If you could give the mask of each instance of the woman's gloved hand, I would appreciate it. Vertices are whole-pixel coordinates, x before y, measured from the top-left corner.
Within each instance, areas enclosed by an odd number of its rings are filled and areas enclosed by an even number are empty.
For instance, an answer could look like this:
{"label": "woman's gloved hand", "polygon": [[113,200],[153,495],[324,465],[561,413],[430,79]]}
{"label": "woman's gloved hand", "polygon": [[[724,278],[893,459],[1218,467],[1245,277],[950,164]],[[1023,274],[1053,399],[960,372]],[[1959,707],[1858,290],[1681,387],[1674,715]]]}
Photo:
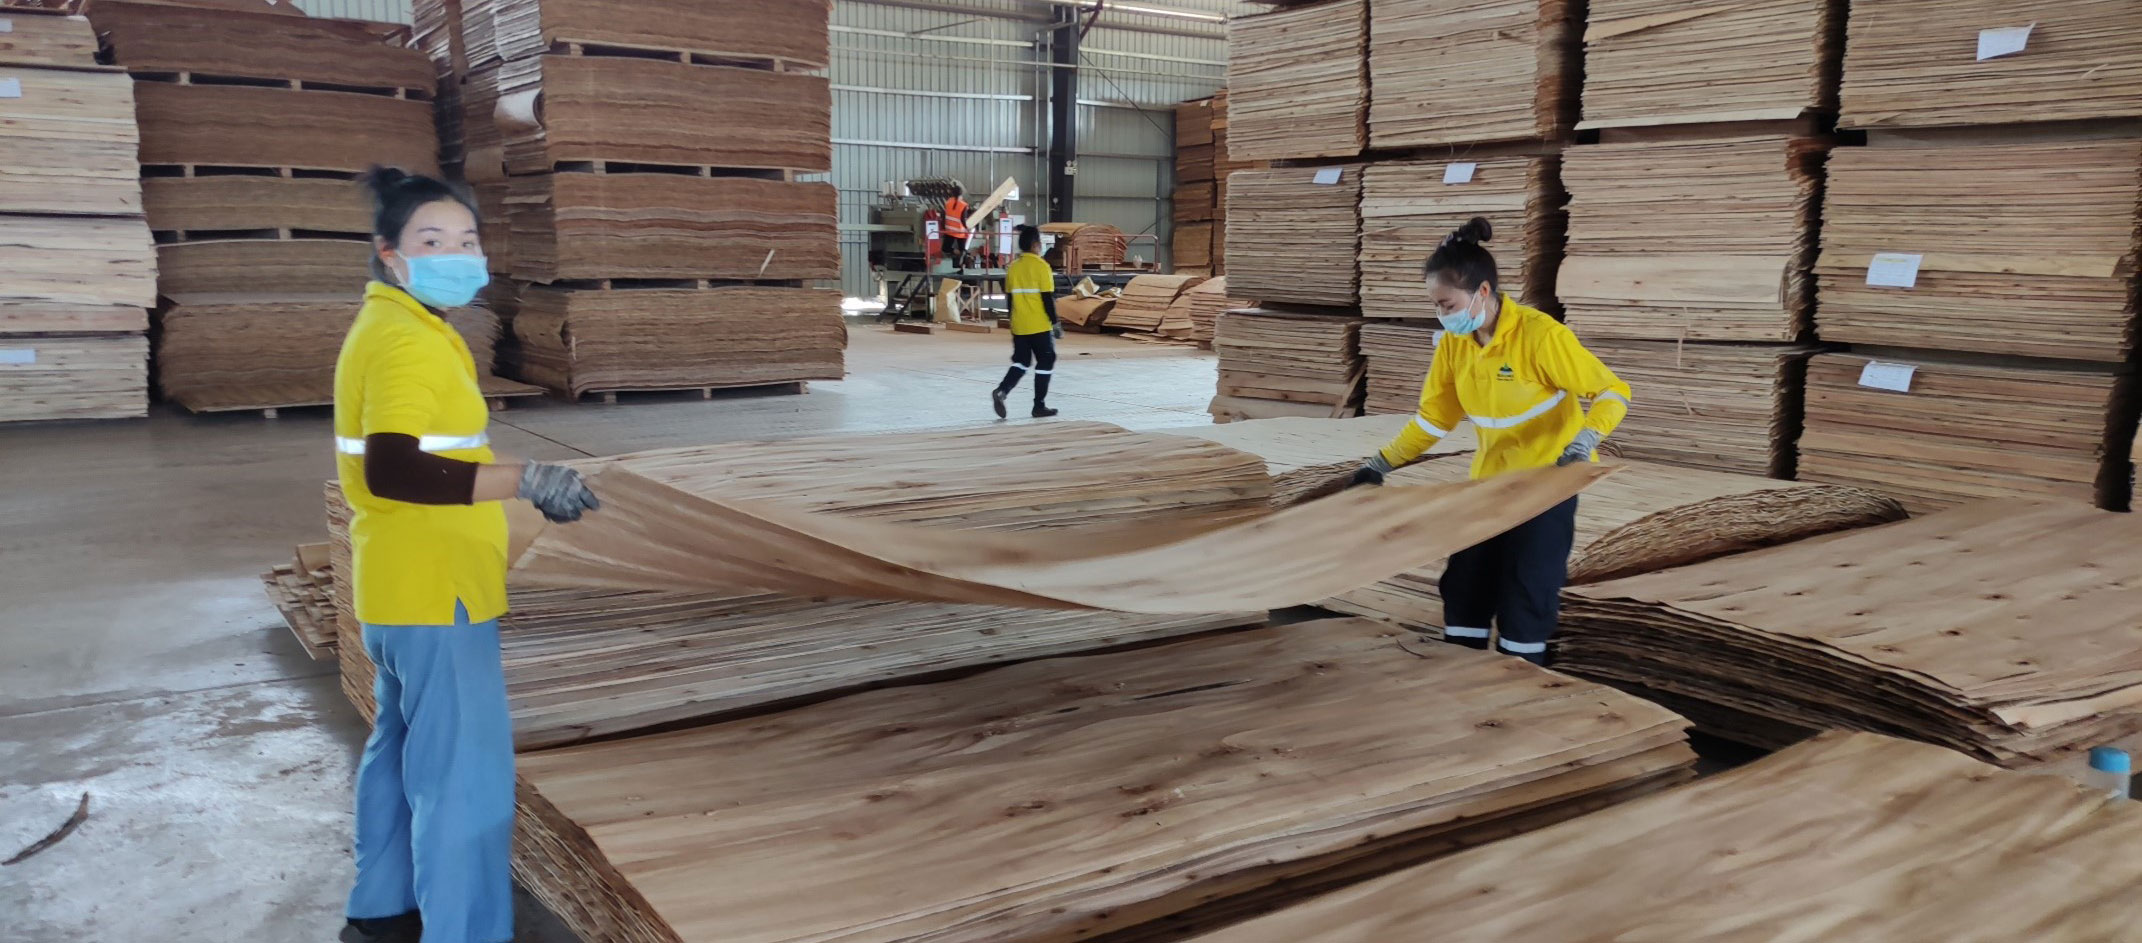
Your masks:
{"label": "woman's gloved hand", "polygon": [[1368,485],[1375,486],[1383,485],[1386,477],[1393,469],[1389,462],[1379,453],[1369,457],[1355,473],[1349,487]]}
{"label": "woman's gloved hand", "polygon": [[1602,438],[1598,431],[1593,429],[1584,429],[1579,432],[1557,459],[1556,466],[1562,466],[1589,461]]}
{"label": "woman's gloved hand", "polygon": [[577,470],[559,465],[530,462],[524,466],[516,496],[530,502],[552,523],[566,523],[577,521],[585,511],[600,509],[600,502],[587,487],[582,476]]}

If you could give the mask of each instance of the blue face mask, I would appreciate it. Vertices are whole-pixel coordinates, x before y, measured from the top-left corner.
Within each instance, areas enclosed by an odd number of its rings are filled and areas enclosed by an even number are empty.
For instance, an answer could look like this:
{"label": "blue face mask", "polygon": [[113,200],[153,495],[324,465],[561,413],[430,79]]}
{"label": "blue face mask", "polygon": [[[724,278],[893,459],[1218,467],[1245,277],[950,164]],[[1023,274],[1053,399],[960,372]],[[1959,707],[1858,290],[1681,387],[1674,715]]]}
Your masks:
{"label": "blue face mask", "polygon": [[1465,309],[1459,312],[1438,315],[1440,322],[1445,330],[1460,334],[1470,334],[1480,329],[1486,318],[1485,311],[1476,311],[1474,304],[1469,303]]}
{"label": "blue face mask", "polygon": [[479,254],[447,254],[437,255],[404,256],[409,274],[404,289],[420,301],[432,307],[442,309],[460,307],[469,304],[490,281],[486,258]]}

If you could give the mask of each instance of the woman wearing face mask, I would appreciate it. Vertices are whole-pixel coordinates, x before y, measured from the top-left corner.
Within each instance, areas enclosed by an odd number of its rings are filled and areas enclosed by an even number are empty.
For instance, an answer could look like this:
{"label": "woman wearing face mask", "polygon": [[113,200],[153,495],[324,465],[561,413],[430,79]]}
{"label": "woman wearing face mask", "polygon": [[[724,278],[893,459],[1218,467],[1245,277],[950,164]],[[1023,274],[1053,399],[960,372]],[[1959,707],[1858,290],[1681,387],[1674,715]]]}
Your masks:
{"label": "woman wearing face mask", "polygon": [[378,714],[357,777],[356,875],[342,940],[501,943],[512,938],[510,851],[514,798],[513,746],[499,648],[498,620],[506,610],[507,527],[502,501],[517,497],[531,501],[552,521],[567,522],[598,506],[575,471],[550,464],[497,462],[487,441],[488,412],[470,350],[440,312],[469,303],[489,279],[478,238],[474,202],[463,189],[433,178],[376,167],[362,180],[375,204],[373,275],[335,368],[334,430],[338,477],[352,509],[354,603],[366,651],[376,664]]}
{"label": "woman wearing face mask", "polygon": [[[1381,484],[1388,472],[1415,461],[1462,420],[1474,423],[1479,443],[1470,471],[1474,479],[1531,468],[1595,460],[1594,450],[1626,414],[1631,390],[1550,315],[1519,304],[1500,292],[1496,263],[1484,244],[1493,233],[1487,219],[1475,217],[1450,235],[1425,263],[1425,280],[1443,326],[1414,421],[1355,474],[1354,484]],[[1499,649],[1542,665],[1556,622],[1574,531],[1575,497],[1512,530],[1452,556],[1438,586],[1445,604],[1445,640],[1479,649],[1488,647],[1492,627],[1500,630]],[[1593,402],[1587,414],[1580,401]]]}

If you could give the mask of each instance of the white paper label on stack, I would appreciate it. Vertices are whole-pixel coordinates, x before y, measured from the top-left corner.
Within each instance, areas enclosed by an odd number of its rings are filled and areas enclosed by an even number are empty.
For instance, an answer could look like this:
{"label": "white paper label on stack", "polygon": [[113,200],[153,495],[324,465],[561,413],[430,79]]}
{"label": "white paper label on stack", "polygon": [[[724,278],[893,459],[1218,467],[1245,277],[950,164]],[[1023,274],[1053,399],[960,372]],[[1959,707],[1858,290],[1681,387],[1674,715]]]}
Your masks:
{"label": "white paper label on stack", "polygon": [[21,79],[16,77],[0,77],[0,98],[18,99],[23,97]]}
{"label": "white paper label on stack", "polygon": [[1473,181],[1478,164],[1469,161],[1447,164],[1443,179],[1443,184],[1465,184]]}
{"label": "white paper label on stack", "polygon": [[34,365],[37,360],[37,351],[33,348],[28,349],[0,349],[0,365]]}
{"label": "white paper label on stack", "polygon": [[1918,254],[1896,253],[1876,253],[1869,264],[1866,282],[1869,286],[1883,287],[1912,288],[1916,286],[1916,279],[1924,256]]}
{"label": "white paper label on stack", "polygon": [[2035,27],[2034,23],[2026,26],[1982,30],[1979,34],[1976,59],[1980,61],[2024,52],[2030,36]]}
{"label": "white paper label on stack", "polygon": [[1343,168],[1331,167],[1317,170],[1314,176],[1314,183],[1320,185],[1330,185],[1337,184],[1341,178]]}
{"label": "white paper label on stack", "polygon": [[13,33],[12,20],[8,18],[0,18],[0,33]]}
{"label": "white paper label on stack", "polygon": [[1869,361],[1863,368],[1859,383],[1863,387],[1902,393],[1910,393],[1910,385],[1915,373],[1915,365]]}

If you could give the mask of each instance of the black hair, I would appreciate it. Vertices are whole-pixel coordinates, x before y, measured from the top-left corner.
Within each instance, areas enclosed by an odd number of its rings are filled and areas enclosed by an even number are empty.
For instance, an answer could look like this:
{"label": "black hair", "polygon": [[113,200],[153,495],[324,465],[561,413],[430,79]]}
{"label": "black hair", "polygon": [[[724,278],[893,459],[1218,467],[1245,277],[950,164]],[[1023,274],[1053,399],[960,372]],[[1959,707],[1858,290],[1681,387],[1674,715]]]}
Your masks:
{"label": "black hair", "polygon": [[[385,241],[389,248],[396,247],[402,231],[416,211],[424,205],[444,200],[456,201],[480,219],[481,212],[466,185],[426,175],[412,174],[399,168],[374,165],[357,179],[374,207],[372,235]],[[375,250],[370,257],[371,274],[376,280],[394,282]]]}
{"label": "black hair", "polygon": [[1017,239],[1016,243],[1018,250],[1022,252],[1037,251],[1041,243],[1041,232],[1038,227],[1031,225],[1021,225],[1016,228]]}
{"label": "black hair", "polygon": [[1467,292],[1474,292],[1483,284],[1490,285],[1491,292],[1500,293],[1499,277],[1494,256],[1483,244],[1492,240],[1493,230],[1491,223],[1485,217],[1475,216],[1449,234],[1427,260],[1423,270],[1423,278],[1439,278]]}

